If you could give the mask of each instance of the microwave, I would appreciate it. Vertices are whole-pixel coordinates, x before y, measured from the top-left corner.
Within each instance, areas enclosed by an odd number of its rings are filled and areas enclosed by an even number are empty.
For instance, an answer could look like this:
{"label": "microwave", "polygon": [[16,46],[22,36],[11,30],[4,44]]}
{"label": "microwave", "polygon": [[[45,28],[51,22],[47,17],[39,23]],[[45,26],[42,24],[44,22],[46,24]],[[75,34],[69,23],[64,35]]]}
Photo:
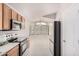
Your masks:
{"label": "microwave", "polygon": [[11,30],[21,30],[22,25],[21,22],[20,22],[16,20],[13,20],[12,18],[11,23]]}

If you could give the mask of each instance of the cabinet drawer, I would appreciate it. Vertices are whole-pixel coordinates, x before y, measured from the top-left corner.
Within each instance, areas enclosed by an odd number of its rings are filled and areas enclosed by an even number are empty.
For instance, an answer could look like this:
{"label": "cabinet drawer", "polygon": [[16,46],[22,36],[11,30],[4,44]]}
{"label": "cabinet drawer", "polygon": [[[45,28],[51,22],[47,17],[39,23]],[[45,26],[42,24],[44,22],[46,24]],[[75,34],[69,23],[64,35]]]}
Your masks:
{"label": "cabinet drawer", "polygon": [[7,54],[9,56],[15,56],[19,55],[19,46],[16,46],[16,47],[10,50]]}

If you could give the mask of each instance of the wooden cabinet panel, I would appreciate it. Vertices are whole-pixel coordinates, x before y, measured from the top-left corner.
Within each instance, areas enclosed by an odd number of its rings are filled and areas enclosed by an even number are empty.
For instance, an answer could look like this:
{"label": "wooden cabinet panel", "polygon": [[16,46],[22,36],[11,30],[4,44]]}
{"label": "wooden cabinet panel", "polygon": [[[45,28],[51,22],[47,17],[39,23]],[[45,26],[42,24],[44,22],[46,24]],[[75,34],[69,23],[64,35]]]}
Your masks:
{"label": "wooden cabinet panel", "polygon": [[11,50],[7,53],[7,56],[19,56],[19,46],[17,46]]}
{"label": "wooden cabinet panel", "polygon": [[22,22],[25,22],[25,18],[23,16],[22,18]]}
{"label": "wooden cabinet panel", "polygon": [[17,11],[16,13],[13,9],[12,11],[12,19],[17,20],[18,20],[18,16]]}
{"label": "wooden cabinet panel", "polygon": [[0,31],[2,28],[2,4],[0,4]]}
{"label": "wooden cabinet panel", "polygon": [[26,18],[22,17],[22,29],[25,29],[25,19]]}
{"label": "wooden cabinet panel", "polygon": [[10,25],[11,15],[11,10],[7,5],[3,4],[3,29],[7,30],[10,29]]}
{"label": "wooden cabinet panel", "polygon": [[18,14],[18,21],[22,22],[20,21],[22,21],[22,16]]}

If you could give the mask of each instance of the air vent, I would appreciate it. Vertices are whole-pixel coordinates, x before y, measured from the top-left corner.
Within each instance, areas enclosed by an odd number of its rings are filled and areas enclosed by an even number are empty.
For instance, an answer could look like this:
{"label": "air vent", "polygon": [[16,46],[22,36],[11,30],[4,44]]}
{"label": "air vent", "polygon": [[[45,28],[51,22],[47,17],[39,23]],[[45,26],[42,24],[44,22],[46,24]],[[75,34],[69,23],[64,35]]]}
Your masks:
{"label": "air vent", "polygon": [[56,13],[53,13],[43,16],[44,17],[52,19],[56,19]]}

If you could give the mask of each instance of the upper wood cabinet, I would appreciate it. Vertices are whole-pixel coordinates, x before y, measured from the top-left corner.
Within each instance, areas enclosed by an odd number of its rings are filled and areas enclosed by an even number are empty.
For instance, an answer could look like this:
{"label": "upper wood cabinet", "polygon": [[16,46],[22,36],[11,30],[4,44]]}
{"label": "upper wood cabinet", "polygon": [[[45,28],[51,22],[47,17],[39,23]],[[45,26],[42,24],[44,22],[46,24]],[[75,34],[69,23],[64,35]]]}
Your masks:
{"label": "upper wood cabinet", "polygon": [[13,19],[11,20],[16,20],[21,22],[25,22],[25,20],[23,16],[22,16],[13,9],[8,6],[8,5],[1,3],[0,4],[0,30],[11,30],[10,26],[11,28],[10,22],[11,24],[10,20]]}
{"label": "upper wood cabinet", "polygon": [[25,18],[23,16],[22,18],[22,22],[25,22]]}
{"label": "upper wood cabinet", "polygon": [[0,4],[0,30],[2,30],[2,4]]}
{"label": "upper wood cabinet", "polygon": [[10,25],[11,15],[11,7],[10,9],[7,5],[3,4],[3,29],[5,30],[9,30],[10,29]]}
{"label": "upper wood cabinet", "polygon": [[22,21],[22,16],[18,14],[18,21],[22,22],[20,21]]}
{"label": "upper wood cabinet", "polygon": [[16,11],[12,10],[12,19],[14,20],[18,20],[18,13]]}
{"label": "upper wood cabinet", "polygon": [[10,25],[11,15],[11,10],[8,6],[4,4],[0,4],[0,30],[9,30],[10,29]]}
{"label": "upper wood cabinet", "polygon": [[25,19],[26,18],[22,17],[22,29],[25,29]]}

